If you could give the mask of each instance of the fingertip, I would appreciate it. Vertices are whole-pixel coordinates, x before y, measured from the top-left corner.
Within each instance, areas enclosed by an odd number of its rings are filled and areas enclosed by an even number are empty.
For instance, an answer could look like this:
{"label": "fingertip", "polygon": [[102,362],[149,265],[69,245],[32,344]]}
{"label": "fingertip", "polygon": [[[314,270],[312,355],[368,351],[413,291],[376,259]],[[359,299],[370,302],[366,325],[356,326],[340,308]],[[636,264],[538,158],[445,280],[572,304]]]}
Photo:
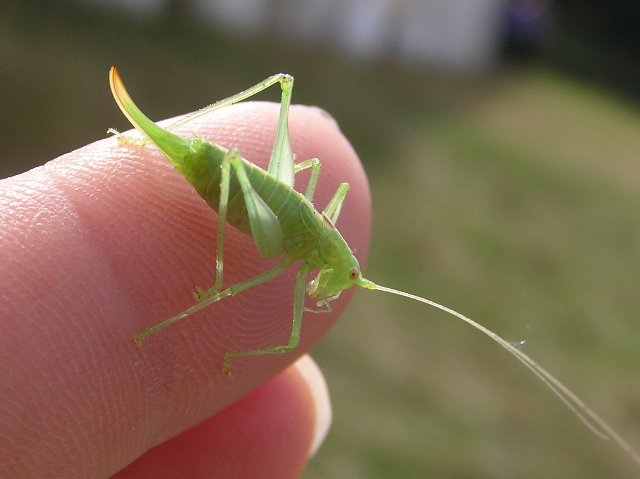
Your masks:
{"label": "fingertip", "polygon": [[309,389],[313,401],[315,416],[315,424],[313,438],[309,452],[309,458],[313,457],[324,441],[329,431],[332,421],[332,409],[327,384],[321,371],[317,365],[309,355],[304,355],[294,363],[293,367],[297,369],[300,375],[307,385]]}

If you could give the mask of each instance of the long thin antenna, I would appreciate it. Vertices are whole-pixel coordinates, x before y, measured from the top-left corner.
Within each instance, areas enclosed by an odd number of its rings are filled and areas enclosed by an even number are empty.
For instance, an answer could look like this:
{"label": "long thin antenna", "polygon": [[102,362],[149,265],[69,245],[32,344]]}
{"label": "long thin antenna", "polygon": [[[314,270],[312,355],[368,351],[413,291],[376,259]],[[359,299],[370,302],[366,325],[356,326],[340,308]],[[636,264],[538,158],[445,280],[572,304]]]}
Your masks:
{"label": "long thin antenna", "polygon": [[577,417],[599,437],[605,440],[611,439],[621,447],[636,463],[640,466],[640,455],[605,421],[588,406],[575,394],[535,361],[517,347],[484,326],[456,311],[433,301],[408,293],[381,286],[363,278],[358,283],[362,288],[386,292],[418,301],[424,303],[441,310],[462,320],[487,335],[507,350],[526,366],[558,396]]}

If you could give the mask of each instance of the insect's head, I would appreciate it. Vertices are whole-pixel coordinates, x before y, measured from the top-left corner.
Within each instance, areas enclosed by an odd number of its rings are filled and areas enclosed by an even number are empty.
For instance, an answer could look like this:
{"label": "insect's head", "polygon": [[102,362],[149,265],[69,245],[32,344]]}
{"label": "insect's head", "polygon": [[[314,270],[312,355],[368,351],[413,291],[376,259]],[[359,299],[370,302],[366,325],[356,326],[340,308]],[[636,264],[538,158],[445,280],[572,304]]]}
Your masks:
{"label": "insect's head", "polygon": [[355,257],[351,256],[349,260],[344,262],[338,266],[331,268],[322,269],[318,274],[315,279],[310,282],[307,287],[307,291],[310,297],[319,299],[332,298],[336,296],[342,291],[347,289],[356,284],[360,284],[363,280],[360,269],[359,263]]}

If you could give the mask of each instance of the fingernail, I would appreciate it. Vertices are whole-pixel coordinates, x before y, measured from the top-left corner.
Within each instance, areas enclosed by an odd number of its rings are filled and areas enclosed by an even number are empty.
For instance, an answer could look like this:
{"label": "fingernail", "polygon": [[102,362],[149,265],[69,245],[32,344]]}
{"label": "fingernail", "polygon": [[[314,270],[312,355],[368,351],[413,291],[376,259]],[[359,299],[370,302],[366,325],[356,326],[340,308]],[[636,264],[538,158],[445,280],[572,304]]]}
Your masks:
{"label": "fingernail", "polygon": [[309,355],[304,355],[295,364],[301,375],[307,383],[311,391],[315,406],[316,417],[314,434],[308,457],[313,457],[325,439],[331,426],[332,418],[332,410],[327,386],[323,375],[319,368]]}

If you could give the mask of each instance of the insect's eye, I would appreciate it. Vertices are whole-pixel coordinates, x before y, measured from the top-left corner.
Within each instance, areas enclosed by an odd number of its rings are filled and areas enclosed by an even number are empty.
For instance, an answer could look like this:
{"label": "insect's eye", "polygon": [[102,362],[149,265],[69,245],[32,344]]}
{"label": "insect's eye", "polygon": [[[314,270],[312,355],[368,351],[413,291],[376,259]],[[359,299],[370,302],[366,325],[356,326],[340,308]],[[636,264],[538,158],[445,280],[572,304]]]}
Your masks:
{"label": "insect's eye", "polygon": [[354,281],[355,280],[359,277],[359,272],[358,268],[355,268],[355,267],[351,269],[349,273],[350,279],[350,280]]}

